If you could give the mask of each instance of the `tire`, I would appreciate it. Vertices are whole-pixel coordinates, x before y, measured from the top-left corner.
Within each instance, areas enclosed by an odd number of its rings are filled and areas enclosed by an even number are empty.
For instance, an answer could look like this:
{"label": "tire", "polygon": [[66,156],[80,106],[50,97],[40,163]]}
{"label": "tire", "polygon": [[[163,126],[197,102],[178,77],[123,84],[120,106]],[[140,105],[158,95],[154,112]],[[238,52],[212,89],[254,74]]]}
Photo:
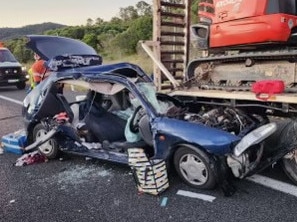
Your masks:
{"label": "tire", "polygon": [[[297,124],[296,120],[292,121],[292,119],[285,119],[287,120],[280,121],[278,124],[278,130],[271,136],[272,137],[267,139],[265,143],[267,143],[266,147],[271,147],[269,151],[273,153],[277,151],[278,150],[275,149],[279,147],[275,145],[281,144],[282,146],[289,147],[296,147],[296,142]],[[297,149],[294,150],[287,154],[279,161],[285,173],[291,180],[291,181],[297,185]]]}
{"label": "tire", "polygon": [[216,179],[215,174],[212,169],[214,168],[210,164],[210,159],[206,153],[201,150],[194,147],[188,146],[183,146],[178,148],[174,155],[174,160],[173,158],[175,168],[177,172],[180,177],[184,182],[192,187],[200,189],[213,189],[216,184]]}
{"label": "tire", "polygon": [[17,88],[17,89],[21,90],[25,89],[26,85],[26,82],[19,82],[19,84],[18,82],[16,86]]}
{"label": "tire", "polygon": [[297,150],[294,150],[292,153],[288,154],[282,159],[281,164],[283,169],[286,174],[291,180],[293,183],[297,185]]}
{"label": "tire", "polygon": [[[39,152],[45,156],[49,159],[55,159],[58,155],[59,151],[59,147],[56,140],[54,139],[50,139],[50,140],[46,142],[38,147]],[[33,141],[35,141],[40,137],[41,137],[47,133],[47,129],[40,123],[34,127],[33,134]]]}

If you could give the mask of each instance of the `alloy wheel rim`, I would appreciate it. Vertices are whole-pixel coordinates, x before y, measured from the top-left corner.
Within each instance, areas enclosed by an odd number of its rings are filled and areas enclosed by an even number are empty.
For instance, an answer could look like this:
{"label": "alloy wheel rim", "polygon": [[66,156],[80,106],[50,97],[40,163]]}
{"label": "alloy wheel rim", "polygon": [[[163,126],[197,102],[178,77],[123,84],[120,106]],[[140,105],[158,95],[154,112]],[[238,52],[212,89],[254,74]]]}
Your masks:
{"label": "alloy wheel rim", "polygon": [[[51,138],[50,140],[49,140],[38,147],[38,148],[43,154],[47,154],[46,155],[51,153],[53,149],[53,143]],[[42,129],[43,130],[39,130],[36,135],[36,140],[40,139],[47,134],[47,131]]]}
{"label": "alloy wheel rim", "polygon": [[202,185],[206,183],[209,175],[208,176],[208,171],[206,166],[203,162],[197,155],[191,154],[186,154],[181,157],[179,164],[181,173],[186,180],[190,183],[194,185]]}

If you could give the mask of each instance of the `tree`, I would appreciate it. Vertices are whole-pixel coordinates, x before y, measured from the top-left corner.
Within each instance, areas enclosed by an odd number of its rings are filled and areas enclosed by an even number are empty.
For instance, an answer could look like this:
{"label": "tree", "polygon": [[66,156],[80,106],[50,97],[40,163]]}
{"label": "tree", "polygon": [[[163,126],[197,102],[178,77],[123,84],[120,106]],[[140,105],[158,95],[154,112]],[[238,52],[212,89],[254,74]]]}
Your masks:
{"label": "tree", "polygon": [[198,16],[198,8],[200,7],[198,7],[200,0],[194,0],[192,1],[191,10],[191,17],[192,23],[197,23],[199,19]]}
{"label": "tree", "polygon": [[97,39],[97,35],[93,33],[87,33],[89,34],[85,34],[84,38],[81,40],[95,49],[97,49],[98,40]]}
{"label": "tree", "polygon": [[120,18],[116,17],[112,17],[110,21],[110,23],[117,24],[123,23],[121,22],[124,21]]}
{"label": "tree", "polygon": [[[152,33],[152,20],[151,5],[150,5],[143,1],[139,1],[135,6],[130,6],[120,9],[120,16],[111,18],[110,22],[103,21],[103,19],[99,17],[94,20],[90,18],[87,19],[86,25],[77,26],[57,27],[48,30],[45,32],[43,31],[37,32],[42,34],[67,37],[81,40],[95,49],[101,54],[107,57],[114,57],[120,53],[124,53],[131,54],[136,52],[136,47],[139,40],[144,40],[151,39]],[[20,39],[12,39],[8,45],[10,49],[20,62],[24,62],[33,61],[32,51],[25,48],[25,39],[20,41]],[[5,30],[0,33],[4,34]],[[33,33],[37,33],[36,31],[32,32]]]}
{"label": "tree", "polygon": [[118,35],[114,40],[114,44],[117,45],[122,52],[128,54],[132,54],[136,52],[136,48],[139,41],[142,40],[150,40],[152,37],[152,24],[153,24],[151,16],[143,16],[133,21],[127,31],[124,32]]}
{"label": "tree", "polygon": [[94,19],[88,18],[87,21],[87,26],[92,26],[94,21],[92,20]]}
{"label": "tree", "polygon": [[120,8],[120,13],[119,11],[120,17],[120,18],[124,20],[124,21],[128,21],[133,20],[139,17],[137,11],[137,9],[133,6],[129,6],[125,8]]}
{"label": "tree", "polygon": [[136,6],[137,12],[139,16],[145,16],[152,15],[152,6],[147,3],[143,1],[141,1],[137,3]]}
{"label": "tree", "polygon": [[101,18],[99,16],[97,19],[96,17],[96,21],[95,24],[98,25],[102,25],[104,22],[105,21]]}
{"label": "tree", "polygon": [[25,44],[27,40],[24,38],[20,38],[18,39],[10,40],[6,42],[5,41],[5,46],[12,52],[19,62],[23,63],[27,63],[29,61],[33,60],[33,55],[32,51],[26,48],[25,45]]}

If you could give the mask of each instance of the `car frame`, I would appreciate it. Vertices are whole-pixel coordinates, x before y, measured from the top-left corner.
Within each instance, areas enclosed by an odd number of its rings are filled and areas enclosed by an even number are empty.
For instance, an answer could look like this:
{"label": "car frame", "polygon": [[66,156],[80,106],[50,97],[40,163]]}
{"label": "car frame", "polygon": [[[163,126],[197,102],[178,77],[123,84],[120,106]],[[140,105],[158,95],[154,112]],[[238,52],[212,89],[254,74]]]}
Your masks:
{"label": "car frame", "polygon": [[[245,121],[251,121],[242,131],[223,129],[218,126],[214,127],[203,120],[213,112],[218,110],[206,110],[197,103],[195,110],[191,109],[192,103],[188,104],[165,94],[159,93],[154,90],[152,81],[138,65],[127,63],[121,63],[106,65],[100,63],[100,57],[91,51],[91,54],[73,54],[56,55],[48,61],[48,66],[53,70],[48,78],[42,82],[28,94],[23,103],[23,116],[29,144],[26,150],[37,148],[42,153],[49,158],[55,158],[62,151],[123,164],[129,164],[129,149],[142,148],[149,161],[160,160],[166,161],[168,166],[173,165],[178,174],[184,182],[193,187],[203,189],[213,189],[217,184],[222,187],[225,195],[230,195],[235,191],[229,182],[230,170],[236,178],[244,178],[261,170],[275,162],[284,155],[294,149],[294,147],[278,147],[276,152],[268,152],[270,147],[265,145],[267,139],[277,131],[278,127],[276,123],[261,122],[249,117]],[[69,102],[63,94],[66,84],[81,87],[86,87],[88,92],[94,93],[87,100]],[[117,102],[122,103],[127,100],[128,108],[134,106],[128,118],[124,119],[114,113]],[[35,40],[34,35],[30,41],[46,39],[47,43],[52,39],[57,43],[61,37],[38,36]],[[92,114],[92,110],[95,106],[95,95],[100,95],[99,104],[100,112]],[[78,123],[83,119],[82,124],[74,124],[85,104],[89,104],[87,112],[83,112],[83,118],[79,118]],[[140,137],[137,139],[126,139],[136,135]],[[83,47],[83,43],[75,41],[75,43]],[[68,38],[62,38],[64,43]],[[198,113],[197,106],[202,113]],[[122,112],[125,108],[120,106]],[[235,109],[231,112],[237,114]]]}

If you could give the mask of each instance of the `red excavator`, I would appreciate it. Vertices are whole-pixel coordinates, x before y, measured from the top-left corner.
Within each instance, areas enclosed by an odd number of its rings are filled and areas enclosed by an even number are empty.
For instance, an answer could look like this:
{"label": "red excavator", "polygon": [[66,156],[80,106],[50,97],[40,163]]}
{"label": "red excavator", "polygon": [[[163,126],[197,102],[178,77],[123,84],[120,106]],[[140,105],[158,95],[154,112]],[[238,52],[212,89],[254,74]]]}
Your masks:
{"label": "red excavator", "polygon": [[297,82],[296,77],[295,63],[297,56],[297,0],[201,0],[199,4],[199,13],[200,23],[191,26],[192,32],[195,36],[196,44],[199,49],[207,50],[207,56],[193,61],[188,65],[187,80],[196,79],[201,84],[213,89],[225,87],[234,90],[248,90],[254,81],[266,79],[281,79],[286,83],[287,91],[293,91]]}
{"label": "red excavator", "polygon": [[[204,26],[207,36],[203,36],[208,38],[208,47],[213,49],[223,47],[246,48],[249,46],[253,46],[256,48],[264,48],[268,45],[276,46],[291,46],[296,44],[297,20],[297,5],[295,0],[202,0],[199,5],[199,15],[201,22]],[[199,32],[199,28],[195,30]]]}

